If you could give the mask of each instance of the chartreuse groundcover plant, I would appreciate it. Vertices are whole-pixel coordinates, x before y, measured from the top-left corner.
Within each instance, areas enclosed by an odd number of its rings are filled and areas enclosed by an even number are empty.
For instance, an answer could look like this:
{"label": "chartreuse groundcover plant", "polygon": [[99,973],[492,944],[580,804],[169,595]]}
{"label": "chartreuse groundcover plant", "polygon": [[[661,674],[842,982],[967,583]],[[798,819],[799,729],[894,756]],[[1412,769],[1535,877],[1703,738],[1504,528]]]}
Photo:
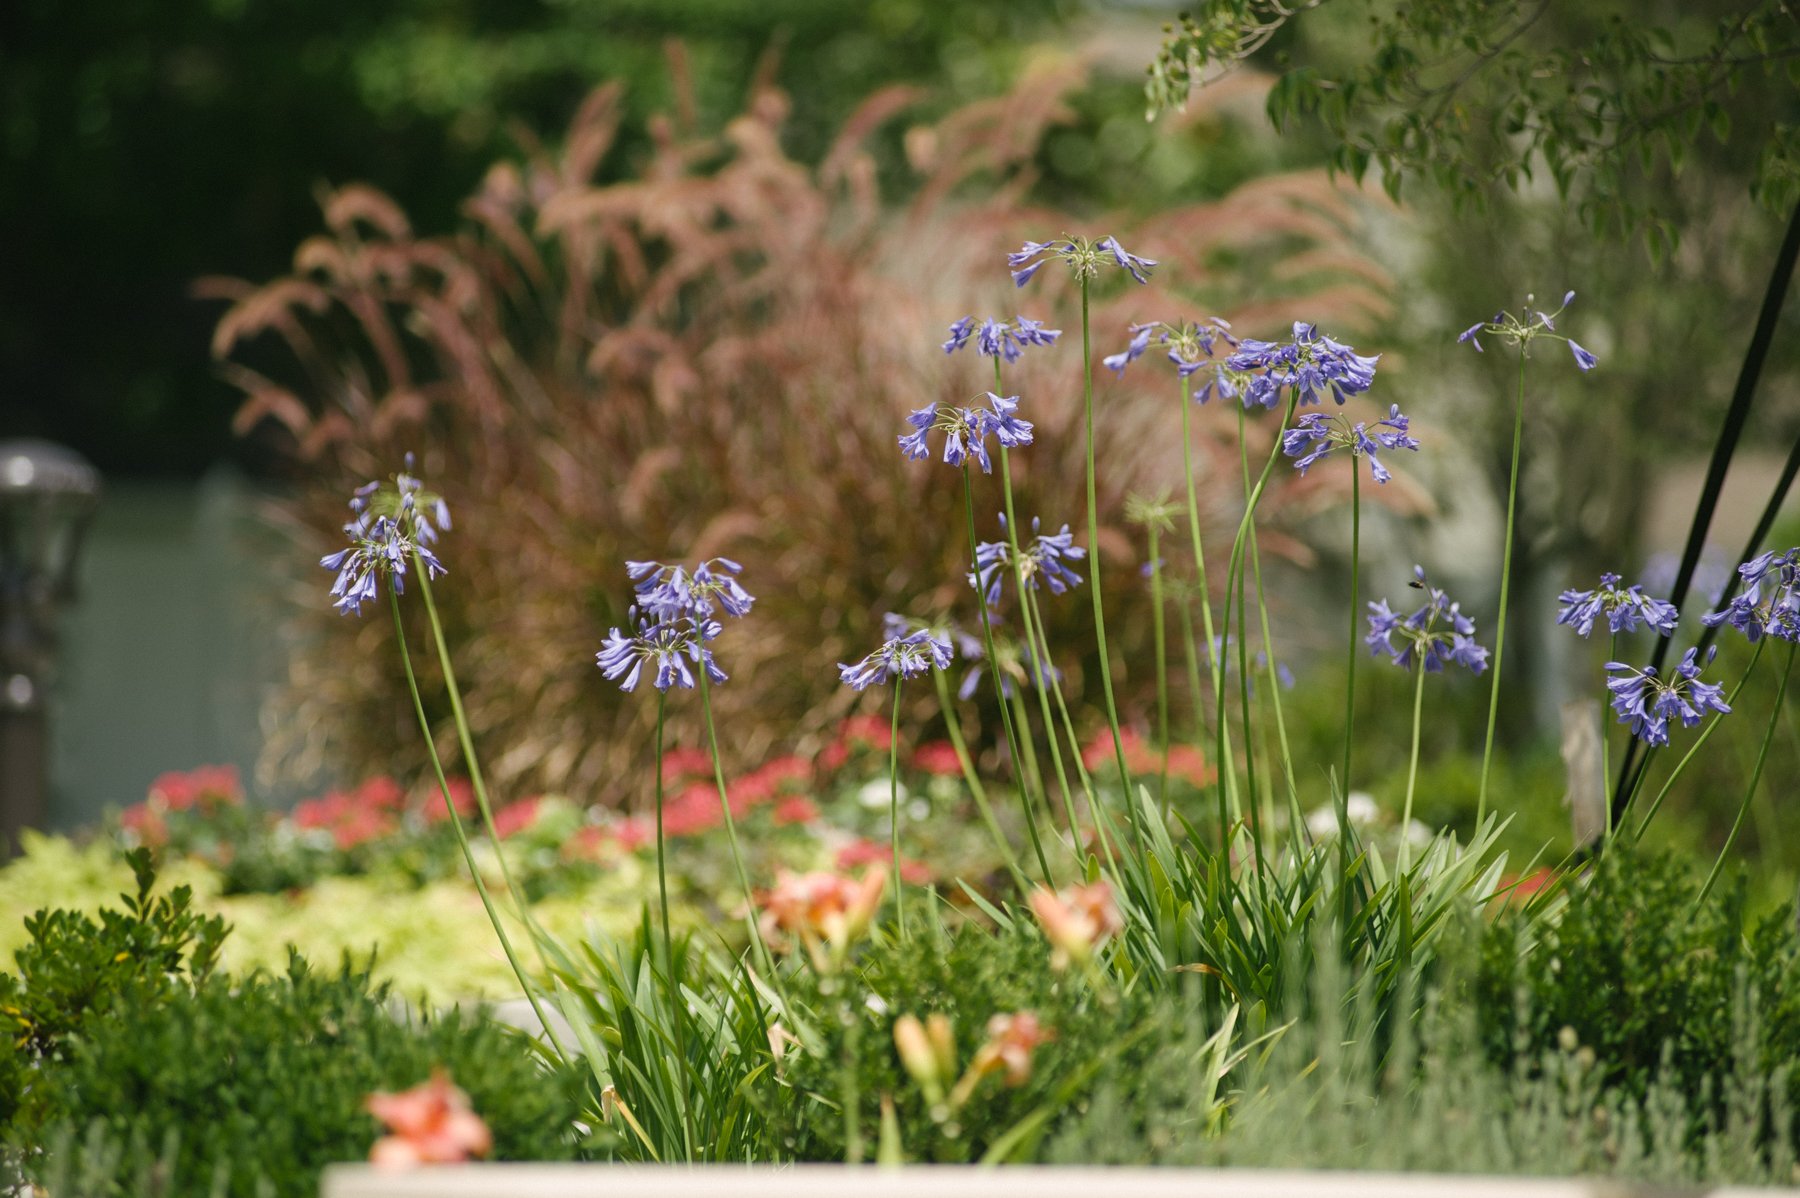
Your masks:
{"label": "chartreuse groundcover plant", "polygon": [[[1573,866],[1539,871],[1528,897],[1496,845],[1506,815],[1486,802],[1472,834],[1385,844],[1359,834],[1348,801],[1356,740],[1399,730],[1352,726],[1356,676],[1346,684],[1343,746],[1330,762],[1295,762],[1282,709],[1284,671],[1263,586],[1256,515],[1284,456],[1301,473],[1346,458],[1352,477],[1352,563],[1360,556],[1360,472],[1382,485],[1405,454],[1428,451],[1396,403],[1378,401],[1377,361],[1302,321],[1282,340],[1243,339],[1223,320],[1138,322],[1104,365],[1119,375],[1155,345],[1174,369],[1184,450],[1186,505],[1140,504],[1157,585],[1164,551],[1189,550],[1196,586],[1175,596],[1184,643],[1207,648],[1186,653],[1195,745],[1211,758],[1201,801],[1171,801],[1166,672],[1160,661],[1157,777],[1137,776],[1113,696],[1100,573],[1095,444],[1109,432],[1094,393],[1092,290],[1145,283],[1156,263],[1104,237],[1028,242],[1007,261],[1021,289],[1047,267],[1069,270],[1079,295],[1086,545],[1055,512],[1019,512],[1009,459],[1036,444],[1029,396],[1008,393],[1006,365],[1061,348],[1047,317],[957,318],[942,349],[991,359],[993,390],[924,404],[898,420],[897,452],[958,470],[964,495],[958,602],[923,614],[869,613],[871,653],[836,666],[844,686],[889,694],[888,859],[865,870],[751,875],[721,760],[711,690],[729,684],[731,627],[753,621],[754,562],[624,563],[634,605],[594,658],[609,681],[656,691],[657,898],[631,936],[574,941],[541,928],[506,862],[431,588],[452,575],[438,549],[451,517],[413,467],[355,492],[331,597],[349,614],[386,595],[422,736],[433,732],[406,650],[404,595],[416,590],[441,668],[478,819],[500,857],[498,887],[485,886],[436,749],[432,772],[507,961],[544,1027],[545,1086],[578,1075],[585,1152],[611,1160],[662,1162],[1133,1160],[1170,1162],[1365,1163],[1767,1179],[1793,1167],[1792,1073],[1800,1031],[1779,985],[1796,958],[1791,924],[1697,966],[1671,925],[1628,947],[1633,959],[1679,962],[1741,1009],[1708,1085],[1645,1065],[1643,1044],[1683,1042],[1689,1006],[1642,1018],[1629,1056],[1582,1020],[1545,1038],[1541,1013],[1577,996],[1543,980],[1559,937],[1611,934],[1591,913],[1640,900],[1635,839],[1608,828],[1594,877]],[[905,689],[930,677],[960,769],[1004,873],[928,888],[908,880],[898,752]],[[1501,665],[1500,630],[1490,655],[1472,619],[1419,565],[1409,583],[1423,602],[1364,601],[1354,566],[1347,603],[1351,659],[1369,653],[1414,676],[1403,829],[1411,819],[1427,684],[1455,687],[1492,667],[1488,755]],[[669,917],[662,747],[667,702],[695,691],[738,892],[708,936],[679,932]],[[1689,756],[1731,708],[1692,653],[1669,678],[1612,660],[1605,685],[1629,734],[1656,746],[1714,713]],[[1190,424],[1213,400],[1233,401],[1243,505],[1215,595],[1201,538]],[[1749,564],[1747,595],[1719,616],[1753,639],[1800,640],[1793,553]],[[1105,753],[1086,754],[1071,691],[1087,646],[1055,643],[1043,607],[1085,586],[1092,611]],[[1604,618],[1614,638],[1672,627],[1673,611],[1609,574],[1596,590],[1565,595],[1563,621],[1585,636]],[[990,697],[1022,849],[989,799],[955,705]],[[1514,439],[1523,434],[1524,362],[1534,341],[1555,337],[1557,311],[1488,320],[1468,331],[1507,339],[1521,356]],[[1744,914],[1714,891],[1718,868],[1698,889],[1679,879],[1653,894],[1661,911],[1675,895],[1728,941]],[[404,1079],[446,1122],[462,1119],[453,1071]],[[1435,1131],[1447,1111],[1486,1129],[1479,1154]],[[1252,459],[1250,422],[1270,425],[1266,458]],[[1609,975],[1587,960],[1586,991],[1604,995]],[[1510,578],[1503,548],[1498,628],[1503,630]],[[1355,1149],[1404,1127],[1381,1155]],[[1469,1026],[1470,995],[1495,996]],[[1186,537],[1159,538],[1185,514]],[[1582,372],[1596,360],[1568,341]],[[986,541],[977,512],[997,511]]]}

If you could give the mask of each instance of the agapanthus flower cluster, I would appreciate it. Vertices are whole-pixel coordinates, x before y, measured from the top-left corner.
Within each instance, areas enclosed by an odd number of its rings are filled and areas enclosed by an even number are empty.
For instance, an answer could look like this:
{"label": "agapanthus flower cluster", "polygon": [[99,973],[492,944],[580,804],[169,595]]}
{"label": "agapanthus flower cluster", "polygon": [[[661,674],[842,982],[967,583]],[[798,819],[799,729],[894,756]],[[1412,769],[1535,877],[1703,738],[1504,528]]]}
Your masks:
{"label": "agapanthus flower cluster", "polygon": [[654,619],[671,619],[686,615],[711,617],[718,606],[730,616],[740,618],[748,614],[755,599],[736,581],[742,566],[729,558],[715,557],[699,564],[690,571],[681,565],[672,566],[653,561],[627,561],[627,571],[635,586],[638,607]]}
{"label": "agapanthus flower cluster", "polygon": [[607,680],[618,680],[623,691],[634,691],[646,663],[653,667],[653,685],[662,692],[673,686],[691,690],[698,684],[693,667],[704,668],[709,683],[718,684],[729,680],[706,645],[723,630],[719,621],[685,616],[660,619],[641,617],[634,606],[628,614],[628,624],[636,627],[629,636],[616,627],[611,629],[596,659]]}
{"label": "agapanthus flower cluster", "polygon": [[1062,238],[1044,242],[1027,241],[1019,250],[1008,255],[1008,263],[1016,287],[1023,287],[1046,262],[1059,259],[1065,262],[1078,280],[1090,280],[1097,276],[1102,266],[1109,265],[1128,271],[1139,284],[1147,283],[1149,272],[1158,262],[1126,252],[1114,237],[1108,236],[1094,243],[1084,238]]}
{"label": "agapanthus flower cluster", "polygon": [[842,682],[859,691],[873,685],[883,685],[892,678],[908,678],[923,674],[934,668],[947,668],[954,658],[949,638],[925,629],[901,635],[890,636],[881,646],[856,663],[838,665]]}
{"label": "agapanthus flower cluster", "polygon": [[1187,378],[1210,364],[1216,343],[1221,340],[1235,348],[1239,343],[1230,333],[1230,324],[1218,318],[1208,318],[1205,322],[1173,324],[1166,322],[1154,322],[1129,326],[1130,339],[1125,349],[1103,358],[1103,364],[1116,374],[1121,374],[1154,343],[1166,347],[1166,357],[1175,366],[1178,377]]}
{"label": "agapanthus flower cluster", "polygon": [[1576,294],[1572,289],[1564,295],[1561,305],[1553,312],[1548,313],[1533,309],[1534,296],[1528,294],[1522,316],[1516,316],[1509,311],[1497,312],[1494,317],[1471,326],[1459,335],[1458,343],[1470,342],[1478,352],[1484,352],[1478,336],[1485,334],[1498,337],[1528,353],[1530,342],[1541,336],[1567,343],[1579,368],[1585,372],[1597,365],[1595,356],[1572,339],[1557,332],[1554,321],[1574,299]]}
{"label": "agapanthus flower cluster", "polygon": [[1726,607],[1703,618],[1703,623],[1711,627],[1729,623],[1753,643],[1766,634],[1789,642],[1800,642],[1800,571],[1800,546],[1780,553],[1767,552],[1737,568],[1744,588]]}
{"label": "agapanthus flower cluster", "polygon": [[1320,411],[1301,415],[1295,426],[1283,434],[1283,452],[1296,460],[1294,464],[1302,475],[1316,462],[1340,449],[1349,449],[1353,459],[1366,457],[1374,482],[1385,484],[1392,476],[1376,455],[1381,449],[1418,451],[1421,443],[1409,434],[1409,420],[1396,405],[1391,405],[1388,418],[1372,423],[1351,421],[1341,414]]}
{"label": "agapanthus flower cluster", "polygon": [[1402,618],[1391,609],[1386,599],[1368,604],[1370,630],[1364,640],[1374,656],[1390,656],[1399,667],[1410,670],[1421,659],[1426,672],[1440,672],[1448,661],[1461,664],[1478,674],[1486,668],[1488,651],[1474,641],[1475,627],[1445,592],[1429,583],[1422,567],[1415,566],[1415,580],[1409,585],[1427,591],[1428,601],[1410,615]]}
{"label": "agapanthus flower cluster", "polygon": [[[1032,523],[1033,540],[1020,546],[1019,574],[1025,588],[1036,590],[1042,584],[1048,586],[1052,593],[1060,595],[1084,580],[1065,563],[1082,560],[1087,550],[1073,544],[1070,527],[1066,522],[1058,533],[1050,535],[1042,534],[1040,520],[1034,516]],[[976,554],[977,571],[969,575],[969,583],[982,592],[986,603],[991,607],[998,605],[1004,580],[1013,573],[1011,547],[1008,541],[979,543]],[[1002,513],[999,518],[1003,532],[1006,526],[1006,516]]]}
{"label": "agapanthus flower cluster", "polygon": [[966,460],[973,459],[985,473],[991,473],[991,461],[986,442],[992,434],[1004,448],[1014,448],[1031,444],[1033,425],[1017,417],[1019,397],[1002,397],[989,392],[987,396],[988,408],[935,405],[919,409],[907,417],[912,433],[899,435],[898,442],[905,456],[913,461],[930,457],[927,434],[935,430],[945,434],[943,461],[951,466],[962,466]]}
{"label": "agapanthus flower cluster", "polygon": [[1318,332],[1315,325],[1295,321],[1292,338],[1284,343],[1245,339],[1226,360],[1227,369],[1250,375],[1243,391],[1244,406],[1277,407],[1285,391],[1293,389],[1301,406],[1320,403],[1328,393],[1341,405],[1351,396],[1371,389],[1379,355],[1366,356]]}
{"label": "agapanthus flower cluster", "polygon": [[1697,659],[1697,649],[1690,648],[1675,667],[1672,677],[1666,680],[1659,676],[1654,667],[1637,668],[1623,662],[1608,662],[1604,668],[1613,676],[1606,685],[1613,696],[1611,703],[1621,723],[1628,724],[1632,735],[1654,747],[1668,744],[1668,725],[1670,718],[1678,718],[1684,727],[1696,726],[1707,709],[1726,715],[1731,710],[1724,700],[1722,686],[1700,680],[1702,668]]}
{"label": "agapanthus flower cluster", "polygon": [[710,684],[728,681],[707,645],[722,632],[722,624],[712,617],[717,609],[737,619],[748,613],[755,599],[736,580],[742,566],[726,558],[714,558],[689,569],[653,561],[627,561],[627,573],[634,582],[637,601],[627,614],[628,633],[615,626],[610,631],[595,659],[607,679],[619,681],[623,691],[635,690],[646,664],[653,666],[653,683],[660,692],[675,686],[691,690],[698,684],[697,666]]}
{"label": "agapanthus flower cluster", "polygon": [[1045,328],[1042,323],[1019,315],[1010,320],[987,318],[977,325],[972,315],[963,317],[949,327],[949,338],[942,347],[946,355],[959,350],[973,337],[978,353],[983,356],[1003,358],[1009,364],[1017,361],[1027,347],[1049,347],[1061,336],[1061,330]]}
{"label": "agapanthus flower cluster", "polygon": [[1601,575],[1599,587],[1591,590],[1564,590],[1559,597],[1562,608],[1557,617],[1556,623],[1570,626],[1582,637],[1590,636],[1597,621],[1604,617],[1611,633],[1632,632],[1645,623],[1666,637],[1674,632],[1679,618],[1678,610],[1670,603],[1646,595],[1642,583],[1621,589],[1621,575],[1609,572]]}
{"label": "agapanthus flower cluster", "polygon": [[342,614],[360,614],[361,604],[377,599],[379,578],[386,576],[395,594],[402,594],[409,561],[415,555],[430,579],[448,572],[430,547],[437,543],[439,532],[451,529],[449,509],[441,497],[424,491],[421,482],[409,472],[415,467],[412,454],[406,456],[406,470],[394,476],[394,488],[386,489],[376,480],[357,488],[349,502],[353,518],[342,527],[351,545],[321,558],[320,566],[338,572],[330,593],[335,608]]}

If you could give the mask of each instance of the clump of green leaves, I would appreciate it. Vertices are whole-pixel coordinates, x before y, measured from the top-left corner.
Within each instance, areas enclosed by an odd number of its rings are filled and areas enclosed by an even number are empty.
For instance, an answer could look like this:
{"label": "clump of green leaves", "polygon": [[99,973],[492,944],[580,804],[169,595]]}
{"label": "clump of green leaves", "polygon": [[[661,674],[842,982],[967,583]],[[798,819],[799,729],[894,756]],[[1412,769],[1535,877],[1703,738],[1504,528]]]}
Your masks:
{"label": "clump of green leaves", "polygon": [[70,1176],[56,1150],[106,1162],[117,1193],[127,1178],[156,1178],[163,1192],[295,1196],[314,1194],[320,1169],[330,1162],[364,1160],[381,1129],[362,1107],[368,1093],[411,1087],[442,1066],[465,1091],[493,1133],[497,1158],[565,1160],[575,1152],[579,1086],[571,1074],[546,1069],[521,1035],[474,1012],[416,1017],[348,959],[336,973],[316,973],[295,953],[285,973],[226,978],[214,969],[225,925],[193,913],[185,889],[156,897],[148,854],[133,854],[138,893],[124,896],[125,911],[102,911],[100,923],[63,911],[37,913],[29,920],[32,942],[17,953],[19,973],[0,975],[0,1001],[18,1028],[0,1059],[5,1155],[32,1180]]}
{"label": "clump of green leaves", "polygon": [[1676,858],[1615,846],[1586,877],[1568,883],[1563,907],[1546,919],[1509,911],[1485,931],[1476,995],[1486,1056],[1500,1066],[1576,1044],[1588,1047],[1603,1082],[1641,1100],[1661,1081],[1696,1099],[1695,1120],[1722,1118],[1727,1096],[1717,1076],[1725,1063],[1738,1061],[1747,1070],[1790,1078],[1800,1057],[1800,949],[1792,908],[1751,925],[1742,886],[1699,904],[1697,883]]}

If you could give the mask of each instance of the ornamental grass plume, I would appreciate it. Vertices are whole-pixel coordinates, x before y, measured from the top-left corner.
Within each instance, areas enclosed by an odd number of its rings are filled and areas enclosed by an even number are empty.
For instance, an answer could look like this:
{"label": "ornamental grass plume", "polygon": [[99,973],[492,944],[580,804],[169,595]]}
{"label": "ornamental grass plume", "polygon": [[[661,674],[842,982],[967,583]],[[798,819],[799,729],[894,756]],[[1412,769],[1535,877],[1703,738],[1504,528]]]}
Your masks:
{"label": "ornamental grass plume", "polygon": [[462,1163],[472,1157],[484,1157],[492,1150],[492,1136],[484,1121],[473,1112],[467,1094],[452,1083],[447,1073],[438,1067],[429,1080],[409,1090],[394,1093],[374,1092],[365,1099],[365,1109],[388,1128],[388,1134],[376,1140],[370,1151],[370,1162],[382,1169],[401,1169],[423,1165]]}
{"label": "ornamental grass plume", "polygon": [[[462,543],[440,603],[476,734],[495,749],[490,781],[505,794],[560,793],[622,806],[646,776],[654,712],[594,674],[568,669],[569,645],[599,644],[613,625],[629,633],[628,602],[596,583],[645,546],[675,546],[760,564],[759,634],[736,643],[716,714],[734,731],[725,750],[750,762],[781,743],[811,754],[854,703],[833,675],[787,667],[804,656],[847,661],[862,652],[859,612],[951,603],[965,556],[941,534],[962,517],[957,480],[910,471],[895,452],[895,417],[931,395],[977,395],[991,386],[991,360],[939,353],[942,325],[977,302],[992,316],[1011,395],[1022,394],[1040,443],[1032,463],[1015,463],[1017,495],[1028,511],[1066,508],[1077,402],[1044,383],[1067,370],[1065,340],[1029,321],[1065,309],[1072,282],[1045,273],[1033,284],[1046,308],[1018,316],[997,307],[1017,294],[995,269],[995,246],[1016,246],[1027,225],[1071,220],[1027,197],[1046,132],[1066,119],[1084,68],[1068,60],[1028,68],[1013,90],[931,119],[910,110],[914,89],[875,92],[816,164],[787,156],[788,99],[762,80],[727,126],[704,127],[684,117],[682,89],[647,137],[629,127],[620,86],[597,88],[567,127],[493,163],[452,224],[420,229],[388,196],[355,183],[324,194],[322,227],[296,250],[292,272],[264,281],[206,280],[199,289],[223,303],[213,348],[242,397],[235,428],[290,466],[297,498],[270,509],[314,557],[341,546],[342,479],[369,479],[410,445],[429,446],[428,471],[455,510]],[[1217,201],[1169,209],[1120,228],[1119,238],[1209,289],[1229,293],[1238,281],[1217,264],[1221,244],[1261,280],[1305,262],[1304,283],[1259,289],[1260,304],[1344,323],[1381,315],[1387,282],[1350,236],[1356,212],[1322,171],[1253,179]],[[326,762],[351,774],[423,768],[424,745],[394,745],[390,713],[408,700],[389,666],[384,628],[296,612],[265,769],[307,779]],[[1162,406],[1122,388],[1106,404],[1121,446],[1167,443]],[[1154,277],[1148,295],[1103,293],[1094,302],[1099,327],[1123,327],[1146,299],[1179,314],[1187,305]],[[1134,653],[1148,600],[1121,578],[1119,652]],[[1111,469],[1100,482],[1104,528],[1116,526],[1125,491],[1156,483]],[[875,143],[899,119],[908,126],[905,162],[878,167]],[[682,704],[669,729],[675,743],[702,743],[697,711]],[[855,538],[842,536],[845,512],[905,511],[909,518],[867,522]],[[1206,512],[1222,522],[1233,487],[1207,479]],[[429,711],[447,706],[442,682],[428,669],[420,681]],[[1080,613],[1057,613],[1051,639],[1066,644]],[[1064,662],[1072,676],[1092,679],[1098,656]],[[985,741],[997,701],[981,697]]]}

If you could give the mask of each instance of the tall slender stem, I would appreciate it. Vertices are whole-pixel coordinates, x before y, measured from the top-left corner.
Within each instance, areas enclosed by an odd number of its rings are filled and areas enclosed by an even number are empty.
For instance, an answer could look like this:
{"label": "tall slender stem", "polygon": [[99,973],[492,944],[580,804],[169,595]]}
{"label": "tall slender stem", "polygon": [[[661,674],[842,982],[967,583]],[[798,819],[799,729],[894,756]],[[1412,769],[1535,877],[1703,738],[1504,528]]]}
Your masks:
{"label": "tall slender stem", "polygon": [[1398,851],[1399,872],[1405,873],[1410,859],[1410,831],[1421,734],[1422,702],[1426,672],[1422,660],[1414,663],[1416,677],[1412,724],[1412,736],[1407,785],[1400,828],[1400,845]]}
{"label": "tall slender stem", "polygon": [[[1021,608],[1028,638],[1033,638],[1036,656],[1054,696],[1075,767],[1094,823],[1096,836],[1110,868],[1117,872],[1118,864],[1114,856],[1104,812],[1082,756],[1082,750],[1057,676],[1052,665],[1046,629],[1034,593],[1022,592]],[[1053,762],[1061,762],[1044,688],[1039,686],[1039,698],[1053,754]],[[1070,816],[1072,828],[1074,819],[1072,810]]]}
{"label": "tall slender stem", "polygon": [[1101,681],[1116,763],[1131,824],[1138,837],[1140,854],[1148,851],[1137,825],[1138,806],[1132,794],[1131,780],[1123,749],[1121,730],[1114,694],[1104,620],[1097,503],[1095,429],[1091,359],[1090,282],[1084,275],[1081,281],[1081,306],[1083,349],[1082,357],[1085,425],[1089,582],[1094,615]]}
{"label": "tall slender stem", "polygon": [[672,938],[666,867],[664,745],[666,706],[666,692],[659,689],[657,699],[657,719],[655,741],[656,769],[655,792],[658,884],[663,936],[665,969],[673,971]]}
{"label": "tall slender stem", "polygon": [[1148,548],[1153,610],[1153,641],[1157,695],[1158,739],[1160,747],[1158,785],[1158,797],[1165,824],[1169,816],[1168,777],[1170,752],[1167,656],[1160,549],[1159,529],[1154,518],[1148,526]]}
{"label": "tall slender stem", "polygon": [[[1190,404],[1185,380],[1177,375],[1178,402],[1181,410],[1188,525],[1196,569],[1203,632],[1215,688],[1219,690],[1219,674],[1223,667],[1221,658],[1222,648],[1216,640],[1201,532],[1193,455]],[[1227,754],[1215,761],[1220,787],[1235,787],[1235,770]],[[1204,705],[1197,684],[1193,696],[1197,723],[1203,719]],[[1215,710],[1215,719],[1223,725],[1226,712],[1220,707]],[[1229,754],[1229,739],[1222,735],[1220,741],[1225,753]]]}
{"label": "tall slender stem", "polygon": [[1347,795],[1350,787],[1352,755],[1354,736],[1356,663],[1359,655],[1360,596],[1359,587],[1360,548],[1360,461],[1353,455],[1350,460],[1352,479],[1352,541],[1350,561],[1349,620],[1349,643],[1344,721],[1345,731],[1341,772],[1339,782],[1340,789]]}
{"label": "tall slender stem", "polygon": [[993,839],[1002,862],[1022,892],[1028,888],[1014,852],[998,823],[965,741],[950,695],[947,676],[943,670],[933,669],[932,675],[948,737],[956,754],[965,781],[976,804],[977,810]]}
{"label": "tall slender stem", "polygon": [[745,920],[753,952],[758,955],[772,984],[777,981],[773,960],[757,926],[757,902],[743,858],[729,801],[710,698],[710,682],[706,668],[696,670],[716,788],[719,795],[731,856],[746,901]]}
{"label": "tall slender stem", "polygon": [[1776,727],[1785,706],[1785,697],[1799,643],[1790,641],[1787,657],[1768,722],[1751,777],[1731,828],[1716,860],[1693,904],[1695,911],[1703,905],[1719,874],[1740,830],[1746,814],[1756,793]]}
{"label": "tall slender stem", "polygon": [[1486,800],[1501,682],[1503,653],[1506,631],[1513,552],[1522,434],[1522,420],[1526,357],[1520,347],[1508,497],[1504,537],[1503,562],[1490,698],[1478,792],[1477,827],[1481,825],[1486,813]]}
{"label": "tall slender stem", "polygon": [[[1263,649],[1264,667],[1269,690],[1269,696],[1287,791],[1291,819],[1297,827],[1304,822],[1299,809],[1296,777],[1286,730],[1278,667],[1266,602],[1266,593],[1260,567],[1260,553],[1256,529],[1253,522],[1249,530],[1250,560],[1258,598],[1259,627]],[[1274,801],[1272,785],[1269,806],[1272,821]]]}
{"label": "tall slender stem", "polygon": [[[1040,839],[1034,810],[1026,786],[1026,772],[1021,750],[1003,689],[999,664],[986,597],[977,587],[977,601],[989,674],[992,678],[1013,768],[1015,790],[1025,817],[1028,836],[1046,884],[1055,885]],[[978,578],[976,558],[977,544],[973,510],[972,487],[969,467],[965,458],[962,469],[970,574]]]}
{"label": "tall slender stem", "polygon": [[893,711],[890,735],[890,832],[895,900],[896,918],[900,938],[903,942],[906,938],[903,896],[899,830],[900,824],[898,765],[899,729],[903,678],[897,674],[895,678]]}
{"label": "tall slender stem", "polygon": [[390,589],[391,609],[404,672],[425,745],[446,807],[448,820],[454,831],[480,900],[500,942],[503,952],[531,1007],[559,1059],[566,1063],[568,1056],[538,999],[536,990],[526,976],[472,853],[461,819],[455,808],[441,760],[437,751],[412,664],[400,612],[398,595]]}
{"label": "tall slender stem", "polygon": [[[1610,769],[1610,730],[1605,713],[1605,706],[1602,702],[1600,720],[1600,734],[1602,754],[1602,789],[1609,785],[1612,776]],[[1604,838],[1608,843],[1613,836],[1618,819],[1615,815],[1609,794],[1603,794],[1605,809]],[[1608,662],[1618,662],[1618,634],[1616,630],[1610,633]]]}
{"label": "tall slender stem", "polygon": [[445,683],[459,742],[485,830],[490,838],[507,890],[528,929],[534,932],[533,941],[541,963],[547,968],[541,945],[537,944],[535,923],[522,890],[515,881],[494,822],[492,810],[455,674],[442,624],[437,611],[428,573],[415,549],[412,557]]}

